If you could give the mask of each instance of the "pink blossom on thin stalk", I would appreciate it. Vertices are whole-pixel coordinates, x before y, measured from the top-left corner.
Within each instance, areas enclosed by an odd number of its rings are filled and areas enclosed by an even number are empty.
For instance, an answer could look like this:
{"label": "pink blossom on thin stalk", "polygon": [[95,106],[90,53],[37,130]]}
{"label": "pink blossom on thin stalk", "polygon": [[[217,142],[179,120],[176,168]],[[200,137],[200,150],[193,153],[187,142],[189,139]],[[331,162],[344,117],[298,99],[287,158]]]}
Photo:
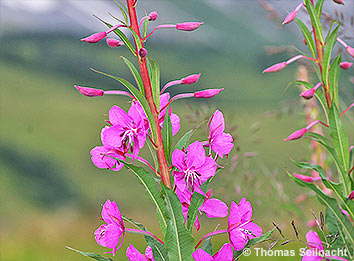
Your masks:
{"label": "pink blossom on thin stalk", "polygon": [[300,3],[293,11],[289,13],[285,19],[282,24],[284,25],[289,23],[293,21],[295,18],[297,14],[297,13],[302,6],[304,6],[304,3]]}
{"label": "pink blossom on thin stalk", "polygon": [[307,57],[303,55],[299,55],[292,58],[285,62],[278,63],[271,66],[264,70],[263,73],[267,73],[276,72],[283,70],[287,65],[301,58],[303,58],[309,60],[314,60],[311,58]]}
{"label": "pink blossom on thin stalk", "polygon": [[193,96],[196,98],[206,98],[204,99],[212,98],[214,97],[222,91],[225,89],[223,88],[219,89],[209,89],[195,92]]}
{"label": "pink blossom on thin stalk", "polygon": [[125,235],[125,227],[118,207],[115,201],[110,201],[108,198],[103,206],[101,215],[103,220],[106,224],[101,225],[95,232],[95,239],[98,244],[104,247],[112,248],[112,251],[107,253],[113,253],[113,257],[116,251],[121,248],[124,241]]}
{"label": "pink blossom on thin stalk", "polygon": [[341,62],[340,65],[341,68],[345,70],[349,69],[353,64],[354,63],[348,62]]}
{"label": "pink blossom on thin stalk", "polygon": [[322,122],[318,120],[315,121],[311,123],[305,128],[298,130],[288,136],[284,141],[295,140],[299,139],[304,135],[308,132],[307,131],[317,124],[320,123],[325,126],[328,127],[328,125],[327,125]]}
{"label": "pink blossom on thin stalk", "polygon": [[89,97],[102,96],[103,96],[104,92],[103,90],[99,89],[91,88],[87,87],[83,87],[75,85],[73,86],[82,94]]}
{"label": "pink blossom on thin stalk", "polygon": [[179,80],[172,81],[167,83],[163,88],[160,93],[162,94],[166,89],[172,86],[178,85],[181,84],[181,85],[188,84],[192,84],[196,83],[199,79],[201,74],[200,73],[198,74],[193,74]]}
{"label": "pink blossom on thin stalk", "polygon": [[177,30],[188,31],[193,31],[197,29],[202,25],[205,23],[203,22],[186,22],[182,23],[176,24],[176,28]]}
{"label": "pink blossom on thin stalk", "polygon": [[152,248],[149,246],[146,248],[145,253],[146,254],[142,254],[131,244],[129,244],[129,246],[126,251],[126,255],[129,260],[130,261],[155,261],[154,257],[153,256]]}
{"label": "pink blossom on thin stalk", "polygon": [[79,41],[83,41],[89,43],[96,43],[100,41],[106,37],[109,33],[120,27],[122,27],[125,25],[115,25],[106,31],[102,32],[95,33],[85,38],[83,38]]}
{"label": "pink blossom on thin stalk", "polygon": [[116,40],[116,39],[111,38],[107,37],[106,40],[107,45],[110,47],[114,48],[119,47],[125,44],[124,43],[124,42]]}
{"label": "pink blossom on thin stalk", "polygon": [[202,249],[197,249],[192,255],[194,260],[197,261],[232,261],[233,259],[233,253],[232,246],[229,244],[231,243],[225,243],[220,250],[212,256],[208,253]]}
{"label": "pink blossom on thin stalk", "polygon": [[312,183],[312,182],[321,180],[321,177],[313,177],[300,174],[298,174],[294,173],[295,174],[293,174],[295,178],[296,176],[296,178],[308,183]]}
{"label": "pink blossom on thin stalk", "polygon": [[313,98],[314,95],[316,91],[322,84],[321,82],[317,84],[316,85],[314,88],[308,89],[300,94],[300,96],[304,97],[303,98],[308,100],[309,99]]}

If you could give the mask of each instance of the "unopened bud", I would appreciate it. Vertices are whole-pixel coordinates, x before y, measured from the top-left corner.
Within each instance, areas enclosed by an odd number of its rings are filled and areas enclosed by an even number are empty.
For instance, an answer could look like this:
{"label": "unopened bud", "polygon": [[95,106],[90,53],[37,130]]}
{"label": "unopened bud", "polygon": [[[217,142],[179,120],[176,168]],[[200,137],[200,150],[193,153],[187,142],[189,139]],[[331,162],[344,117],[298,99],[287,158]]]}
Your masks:
{"label": "unopened bud", "polygon": [[158,13],[155,11],[151,12],[148,16],[148,20],[150,21],[153,21],[157,20],[158,17]]}
{"label": "unopened bud", "polygon": [[199,79],[201,75],[200,73],[198,74],[193,74],[181,79],[182,83],[181,81],[181,84],[191,84],[196,83]]}
{"label": "unopened bud", "polygon": [[107,35],[107,33],[105,32],[98,32],[100,33],[96,33],[89,36],[80,40],[81,41],[87,42],[90,43],[96,43],[100,41],[106,37]]}
{"label": "unopened bud", "polygon": [[203,22],[186,22],[184,23],[180,23],[176,25],[176,29],[178,30],[187,31],[193,31],[197,29],[202,25],[205,23]]}
{"label": "unopened bud", "polygon": [[296,176],[296,178],[308,183],[312,183],[310,182],[321,180],[321,178],[319,177],[313,177],[300,174],[298,174],[295,173],[293,174],[295,178]]}
{"label": "unopened bud", "polygon": [[107,37],[106,40],[107,45],[113,48],[122,46],[123,45],[125,44],[121,41],[119,41],[115,39]]}
{"label": "unopened bud", "polygon": [[104,92],[103,90],[99,89],[84,87],[79,86],[75,85],[73,86],[82,94],[89,97],[102,96],[103,96]]}
{"label": "unopened bud", "polygon": [[304,45],[307,45],[306,39],[304,37],[303,40]]}
{"label": "unopened bud", "polygon": [[340,65],[341,68],[346,70],[350,68],[353,64],[354,63],[348,62],[341,62]]}
{"label": "unopened bud", "polygon": [[349,54],[354,58],[354,48],[350,46],[347,46],[346,49]]}
{"label": "unopened bud", "polygon": [[296,7],[296,9],[289,13],[285,19],[282,24],[285,25],[283,24],[287,24],[293,21],[296,17],[298,11],[304,4],[302,3],[300,4]]}
{"label": "unopened bud", "polygon": [[309,89],[301,93],[300,96],[304,97],[303,98],[308,100],[309,99],[313,98],[314,95],[316,91],[316,89],[312,88],[310,89]]}
{"label": "unopened bud", "polygon": [[334,0],[332,1],[338,4],[344,5],[344,4],[343,0]]}
{"label": "unopened bud", "polygon": [[298,130],[288,136],[284,141],[296,140],[301,138],[301,137],[307,133],[307,129],[305,128]]}
{"label": "unopened bud", "polygon": [[194,97],[197,98],[211,98],[215,96],[221,92],[221,91],[225,89],[223,88],[219,89],[209,89],[201,91],[198,91],[194,93]]}
{"label": "unopened bud", "polygon": [[287,63],[285,62],[280,62],[282,63],[275,64],[264,70],[263,73],[277,72],[283,70],[287,65]]}
{"label": "unopened bud", "polygon": [[145,48],[141,48],[139,51],[139,56],[143,58],[147,56],[147,50]]}
{"label": "unopened bud", "polygon": [[352,200],[353,198],[354,200],[354,190],[353,190],[348,197],[348,198]]}

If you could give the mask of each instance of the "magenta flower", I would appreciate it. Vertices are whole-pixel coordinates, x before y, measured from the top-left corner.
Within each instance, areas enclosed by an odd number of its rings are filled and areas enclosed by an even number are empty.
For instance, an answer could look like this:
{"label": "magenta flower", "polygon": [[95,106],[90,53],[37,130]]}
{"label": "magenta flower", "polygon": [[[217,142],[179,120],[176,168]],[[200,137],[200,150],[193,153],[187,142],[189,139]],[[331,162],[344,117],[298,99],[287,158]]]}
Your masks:
{"label": "magenta flower", "polygon": [[293,11],[289,13],[285,19],[282,24],[285,25],[283,24],[287,24],[293,21],[296,17],[297,13],[302,6],[304,6],[304,3],[300,3]]}
{"label": "magenta flower", "polygon": [[244,248],[250,239],[262,236],[262,228],[256,224],[252,222],[252,208],[250,202],[246,201],[246,199],[242,198],[239,205],[234,202],[231,203],[231,208],[229,217],[228,222],[228,230],[230,242],[233,247],[238,251]]}
{"label": "magenta flower", "polygon": [[114,249],[112,251],[107,253],[113,253],[113,257],[116,251],[121,247],[124,241],[125,233],[125,229],[123,221],[118,207],[115,201],[110,201],[108,198],[103,206],[101,215],[103,220],[106,224],[101,225],[95,232],[95,239],[98,244],[104,247],[110,248]]}
{"label": "magenta flower", "polygon": [[114,48],[119,47],[125,44],[124,43],[124,42],[116,40],[116,39],[111,38],[107,37],[106,40],[107,45],[110,47]]}
{"label": "magenta flower", "polygon": [[[218,199],[212,198],[210,198],[212,193],[212,189],[210,189],[206,194],[202,194],[206,196],[204,202],[199,209],[199,213],[202,215],[203,211],[205,213],[208,218],[219,217],[219,218],[226,217],[228,214],[228,207],[225,203]],[[176,193],[180,201],[181,201],[183,214],[185,218],[185,221],[187,221],[187,216],[189,208],[191,202],[192,194],[189,190],[181,191],[181,190],[177,188]],[[199,220],[197,215],[194,225],[197,230],[199,230],[200,226]]]}
{"label": "magenta flower", "polygon": [[212,150],[220,157],[223,158],[223,155],[228,155],[232,149],[234,145],[232,136],[228,133],[224,133],[225,127],[225,123],[223,115],[218,109],[213,115],[209,121],[208,126],[208,133],[209,145]]}
{"label": "magenta flower", "polygon": [[322,242],[317,233],[310,230],[306,235],[306,237],[307,243],[310,248],[305,251],[305,255],[302,257],[302,261],[320,261],[324,259],[327,257],[333,259],[338,260],[342,260],[347,261],[347,259],[341,257],[333,256],[326,256],[324,248]]}
{"label": "magenta flower", "polygon": [[176,28],[177,30],[188,31],[193,31],[197,29],[202,25],[205,23],[203,22],[186,22],[182,23],[176,24]]}
{"label": "magenta flower", "polygon": [[212,256],[208,253],[201,249],[200,248],[195,251],[192,255],[195,261],[232,261],[233,259],[233,252],[232,247],[229,243],[225,243],[220,250]]}
{"label": "magenta flower", "polygon": [[103,144],[117,149],[125,153],[129,151],[133,151],[132,161],[136,158],[141,148],[143,148],[145,143],[146,137],[146,131],[144,125],[144,121],[140,114],[136,108],[136,106],[131,106],[127,113],[118,106],[113,106],[109,112],[109,121],[112,125],[112,127],[107,128],[103,131],[101,135]]}
{"label": "magenta flower", "polygon": [[180,189],[183,192],[189,188],[191,188],[191,192],[197,191],[201,194],[205,193],[200,189],[200,185],[206,181],[211,177],[215,175],[216,169],[216,165],[215,160],[210,157],[205,156],[205,152],[203,146],[198,140],[189,145],[186,151],[177,149],[173,152],[172,157],[172,165],[176,167],[178,170],[173,172],[175,184],[179,190]]}
{"label": "magenta flower", "polygon": [[99,89],[84,87],[79,86],[75,85],[73,86],[82,94],[89,97],[102,96],[103,96],[104,92],[103,90]]}
{"label": "magenta flower", "polygon": [[215,96],[220,93],[220,92],[224,90],[224,88],[220,88],[222,89],[209,89],[195,92],[194,95],[195,98],[207,98],[205,99],[211,98]]}
{"label": "magenta flower", "polygon": [[345,70],[349,69],[353,64],[354,63],[348,62],[341,62],[340,65],[341,68]]}
{"label": "magenta flower", "polygon": [[129,244],[129,246],[126,251],[126,254],[129,260],[130,261],[155,261],[154,257],[153,256],[152,248],[149,246],[146,248],[145,253],[146,254],[142,254],[131,244]]}

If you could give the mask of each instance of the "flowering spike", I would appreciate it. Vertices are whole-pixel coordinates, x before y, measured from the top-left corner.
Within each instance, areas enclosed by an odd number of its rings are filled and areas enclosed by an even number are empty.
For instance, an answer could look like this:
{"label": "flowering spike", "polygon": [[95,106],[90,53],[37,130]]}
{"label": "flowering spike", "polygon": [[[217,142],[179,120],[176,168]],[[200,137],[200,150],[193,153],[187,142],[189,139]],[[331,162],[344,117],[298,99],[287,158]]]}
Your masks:
{"label": "flowering spike", "polygon": [[295,174],[292,175],[298,179],[299,179],[305,182],[310,183],[312,182],[321,180],[321,178],[319,177],[313,177],[300,174],[293,173]]}
{"label": "flowering spike", "polygon": [[341,62],[340,65],[341,68],[345,70],[349,69],[353,64],[354,63],[348,62]]}
{"label": "flowering spike", "polygon": [[154,12],[149,13],[148,18],[149,21],[153,21],[157,20],[158,16],[158,13],[156,11],[152,11]]}
{"label": "flowering spike", "polygon": [[280,62],[282,63],[275,64],[264,70],[263,73],[277,72],[283,70],[287,65],[287,63],[285,62]]}
{"label": "flowering spike", "polygon": [[205,23],[203,22],[186,22],[182,23],[176,24],[176,28],[177,30],[188,31],[193,31],[197,29],[202,25]]}
{"label": "flowering spike", "polygon": [[73,86],[82,94],[89,97],[102,96],[103,96],[104,92],[103,90],[99,89],[84,87],[79,86],[75,85]]}
{"label": "flowering spike", "polygon": [[122,46],[123,45],[125,44],[121,41],[119,41],[115,39],[107,37],[106,40],[106,42],[108,46],[113,48]]}
{"label": "flowering spike", "polygon": [[300,96],[304,97],[303,98],[308,100],[309,99],[313,98],[314,95],[316,91],[322,84],[323,83],[318,83],[315,87],[307,90],[301,93]]}
{"label": "flowering spike", "polygon": [[85,38],[80,39],[80,41],[83,41],[89,43],[96,43],[100,41],[106,37],[107,35],[107,33],[105,32],[97,32],[99,33],[95,33]]}
{"label": "flowering spike", "polygon": [[198,74],[193,74],[181,79],[181,84],[192,84],[196,83],[199,79],[201,75],[200,73]]}
{"label": "flowering spike", "polygon": [[303,3],[302,3],[298,5],[293,11],[289,13],[285,19],[282,24],[284,25],[289,23],[293,21],[295,18],[299,9],[305,4]]}
{"label": "flowering spike", "polygon": [[209,89],[195,92],[194,95],[195,98],[211,98],[215,96],[221,92],[221,91],[225,89],[223,88],[219,89]]}

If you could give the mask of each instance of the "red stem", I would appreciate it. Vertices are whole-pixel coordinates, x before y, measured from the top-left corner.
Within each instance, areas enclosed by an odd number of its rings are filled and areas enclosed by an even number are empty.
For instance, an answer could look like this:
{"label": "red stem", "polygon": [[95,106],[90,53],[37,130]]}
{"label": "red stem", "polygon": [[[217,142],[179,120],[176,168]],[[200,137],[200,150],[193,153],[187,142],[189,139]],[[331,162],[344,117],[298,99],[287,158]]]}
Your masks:
{"label": "red stem", "polygon": [[[140,50],[136,50],[137,56],[139,60],[139,66],[143,82],[145,93],[146,98],[148,103],[154,119],[154,123],[149,124],[155,124],[156,132],[155,142],[157,146],[157,155],[159,163],[162,182],[168,187],[171,188],[171,183],[169,170],[163,146],[161,130],[160,125],[159,127],[158,113],[153,97],[151,84],[150,80],[146,61],[146,57],[140,57],[138,53]],[[127,0],[128,11],[130,19],[131,27],[134,31],[140,38],[141,46],[143,46],[143,41],[141,37],[135,8],[136,1],[132,0]],[[136,49],[137,49],[137,43],[135,43]]]}

